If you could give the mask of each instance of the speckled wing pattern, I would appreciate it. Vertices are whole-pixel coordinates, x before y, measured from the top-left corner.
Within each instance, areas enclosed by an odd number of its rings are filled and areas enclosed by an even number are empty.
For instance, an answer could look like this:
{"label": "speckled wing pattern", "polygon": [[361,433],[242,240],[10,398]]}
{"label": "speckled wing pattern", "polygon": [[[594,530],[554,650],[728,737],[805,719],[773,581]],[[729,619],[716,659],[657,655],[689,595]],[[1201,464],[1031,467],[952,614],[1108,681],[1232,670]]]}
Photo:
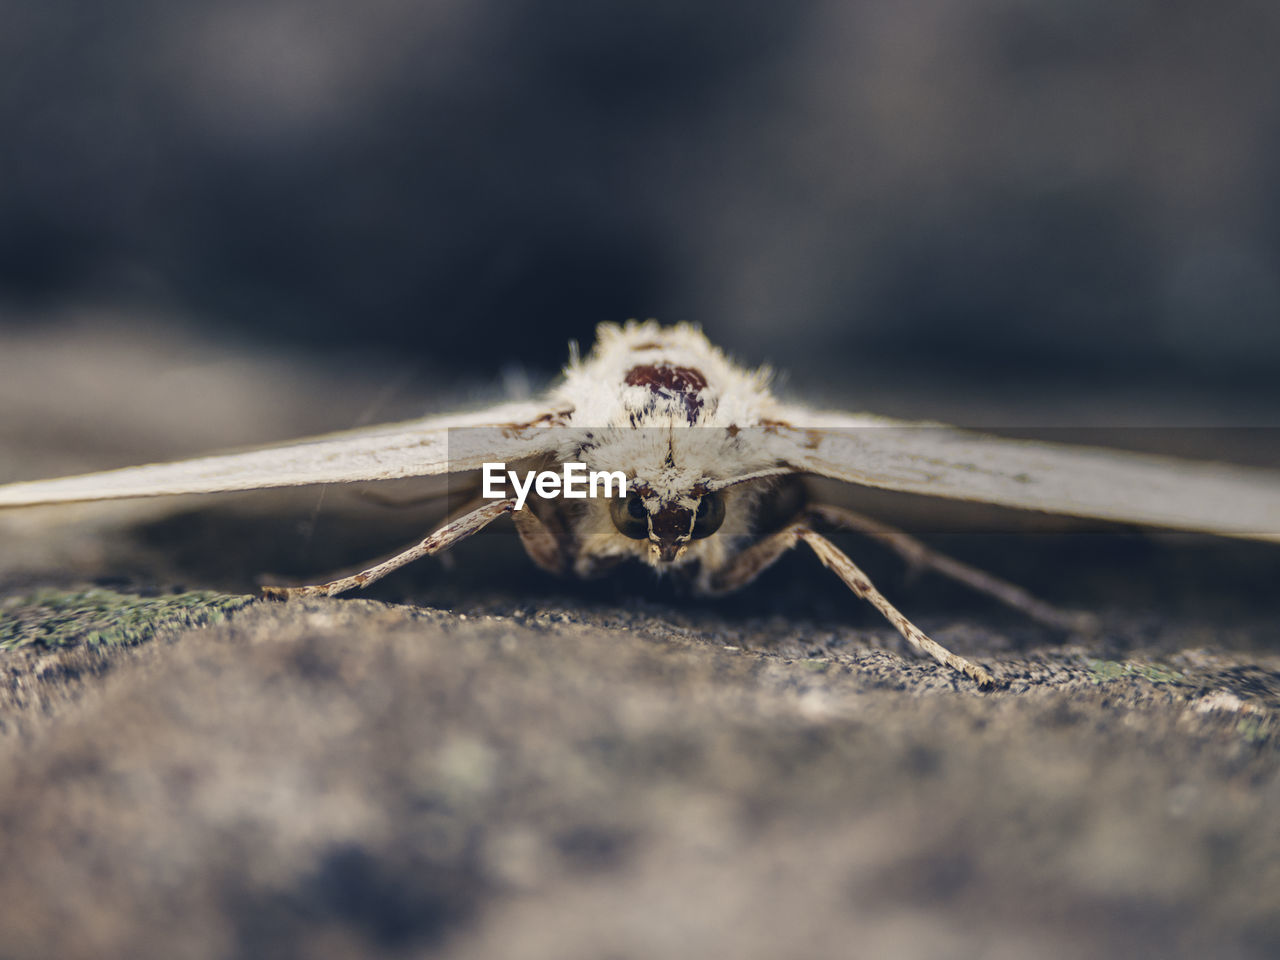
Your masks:
{"label": "speckled wing pattern", "polygon": [[436,475],[477,468],[486,460],[516,460],[543,452],[547,442],[533,425],[548,412],[545,401],[503,404],[473,413],[440,416],[360,429],[258,449],[55,479],[20,482],[0,487],[0,507],[30,506],[66,502],[222,492],[323,483],[352,482]]}
{"label": "speckled wing pattern", "polygon": [[1011,508],[1270,541],[1280,541],[1280,474],[1262,469],[1125,452],[1112,449],[1003,438],[930,423],[915,423],[841,412],[819,412],[782,404],[774,430],[779,458],[798,471],[861,485],[928,496],[989,503]]}

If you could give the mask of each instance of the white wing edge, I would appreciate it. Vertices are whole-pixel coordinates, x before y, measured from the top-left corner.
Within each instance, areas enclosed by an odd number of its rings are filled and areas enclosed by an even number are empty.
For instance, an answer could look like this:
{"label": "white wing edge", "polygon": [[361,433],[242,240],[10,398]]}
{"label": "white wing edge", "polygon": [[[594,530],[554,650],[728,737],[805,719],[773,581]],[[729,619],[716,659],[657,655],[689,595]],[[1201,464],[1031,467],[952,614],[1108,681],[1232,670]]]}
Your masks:
{"label": "white wing edge", "polygon": [[1259,468],[1127,452],[1115,449],[1003,438],[933,423],[911,423],[866,415],[808,411],[800,407],[783,408],[777,432],[779,458],[800,471],[860,485],[943,498],[983,502],[1018,509],[1275,542],[1280,542],[1280,473]]}
{"label": "white wing edge", "polygon": [[547,442],[541,431],[529,427],[549,412],[545,403],[509,403],[474,412],[369,427],[252,450],[46,480],[26,481],[0,487],[0,508],[153,496],[225,492],[324,483],[338,483],[425,476],[476,469],[487,460],[516,460],[542,452]]}

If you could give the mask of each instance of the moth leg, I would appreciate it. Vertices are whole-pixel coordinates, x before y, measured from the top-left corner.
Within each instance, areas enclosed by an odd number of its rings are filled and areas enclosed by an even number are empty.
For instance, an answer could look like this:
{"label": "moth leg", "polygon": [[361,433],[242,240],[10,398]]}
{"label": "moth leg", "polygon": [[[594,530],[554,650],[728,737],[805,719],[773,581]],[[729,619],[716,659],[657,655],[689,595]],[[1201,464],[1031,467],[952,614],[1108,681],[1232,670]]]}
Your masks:
{"label": "moth leg", "polygon": [[298,587],[262,587],[264,595],[271,598],[282,599],[316,596],[333,596],[352,589],[365,587],[392,572],[418,559],[444,550],[478,531],[501,516],[514,510],[515,499],[487,501],[481,506],[446,523],[416,545],[388,559],[351,576],[340,578],[324,584]]}
{"label": "moth leg", "polygon": [[966,675],[983,687],[995,686],[994,678],[985,669],[953,653],[926,635],[890,603],[872,584],[864,572],[829,540],[802,525],[796,532],[814,551],[825,566],[834,571],[855,594],[871,603],[892,623],[913,648],[932,657],[938,662]]}
{"label": "moth leg", "polygon": [[808,512],[829,524],[873,538],[887,545],[900,555],[909,566],[929,568],[1050,626],[1071,631],[1090,632],[1097,629],[1097,619],[1087,612],[1063,610],[1042,601],[1023,588],[937,551],[912,536],[864,515],[833,505],[813,505]]}
{"label": "moth leg", "polygon": [[513,519],[519,536],[527,554],[541,568],[557,575],[565,573],[569,552],[566,547],[567,533],[562,520],[552,512],[545,517],[539,515],[530,503],[525,508],[514,512]]}
{"label": "moth leg", "polygon": [[707,577],[701,586],[704,593],[714,595],[732,592],[752,581],[764,570],[773,564],[781,555],[794,547],[802,525],[797,523],[792,523],[760,540],[734,556],[730,562]]}
{"label": "moth leg", "polygon": [[929,655],[940,663],[966,675],[984,687],[994,686],[995,681],[986,670],[951,652],[922,632],[876,590],[864,572],[828,540],[810,529],[803,523],[793,523],[761,540],[739,554],[725,567],[717,571],[704,585],[705,592],[714,594],[731,591],[748,583],[800,540],[804,540],[812,548],[824,565],[832,570],[861,598],[871,603],[894,625],[915,650]]}

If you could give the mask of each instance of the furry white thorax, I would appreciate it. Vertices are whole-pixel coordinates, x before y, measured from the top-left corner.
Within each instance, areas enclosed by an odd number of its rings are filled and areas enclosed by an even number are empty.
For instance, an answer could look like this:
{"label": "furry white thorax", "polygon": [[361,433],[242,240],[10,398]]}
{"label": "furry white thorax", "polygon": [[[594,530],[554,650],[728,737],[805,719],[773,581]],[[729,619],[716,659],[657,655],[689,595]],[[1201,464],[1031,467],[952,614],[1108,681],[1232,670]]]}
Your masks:
{"label": "furry white thorax", "polygon": [[[599,327],[597,343],[586,359],[570,361],[563,383],[553,392],[554,402],[572,411],[567,420],[566,446],[575,446],[593,470],[621,470],[651,492],[646,501],[676,502],[692,508],[698,503],[689,493],[699,483],[733,478],[769,468],[775,462],[762,447],[757,426],[776,415],[776,403],[769,389],[770,371],[766,368],[748,371],[734,364],[695,327],[688,325],[664,327],[653,321],[629,322],[623,326],[604,324]],[[629,371],[644,364],[697,371],[707,383],[697,394],[698,408],[691,412],[683,395],[625,383]]]}
{"label": "furry white thorax", "polygon": [[[570,360],[563,383],[551,393],[555,408],[567,412],[559,458],[585,461],[591,470],[625,472],[633,491],[642,491],[647,510],[655,515],[666,503],[696,511],[701,489],[774,467],[778,459],[767,451],[760,425],[776,416],[776,403],[769,388],[770,371],[766,368],[748,371],[734,364],[695,327],[688,325],[664,327],[653,321],[633,322],[600,325],[595,346],[586,358]],[[606,503],[590,501],[573,522],[583,551],[577,562],[586,565],[607,556],[633,556],[662,571],[699,561],[707,571],[719,568],[751,534],[751,523],[761,488],[757,483],[723,489],[727,517],[717,535],[684,544],[674,562],[659,561],[656,544],[624,538],[614,527]],[[669,368],[696,374],[706,383],[699,390],[672,389],[627,383],[628,373],[639,367]]]}

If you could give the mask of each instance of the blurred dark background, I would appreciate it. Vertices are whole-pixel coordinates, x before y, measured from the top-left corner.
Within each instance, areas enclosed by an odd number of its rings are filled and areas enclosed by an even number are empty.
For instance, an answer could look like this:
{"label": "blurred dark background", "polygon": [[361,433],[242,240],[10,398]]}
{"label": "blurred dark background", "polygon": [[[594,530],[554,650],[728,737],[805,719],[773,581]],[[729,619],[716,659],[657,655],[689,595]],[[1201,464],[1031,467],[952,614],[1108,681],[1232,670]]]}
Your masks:
{"label": "blurred dark background", "polygon": [[954,391],[1132,392],[1239,403],[1233,410],[1280,411],[1280,99],[1275,96],[1280,7],[1266,0],[1187,3],[1164,0],[767,2],[613,4],[516,0],[231,0],[208,4],[131,0],[39,4],[5,0],[0,14],[0,324],[29,325],[89,304],[323,355],[358,348],[483,376],[517,360],[537,374],[563,362],[567,338],[589,340],[595,323],[635,316],[696,322],[742,358],[792,369],[792,386],[811,377],[848,385],[941,384]]}

